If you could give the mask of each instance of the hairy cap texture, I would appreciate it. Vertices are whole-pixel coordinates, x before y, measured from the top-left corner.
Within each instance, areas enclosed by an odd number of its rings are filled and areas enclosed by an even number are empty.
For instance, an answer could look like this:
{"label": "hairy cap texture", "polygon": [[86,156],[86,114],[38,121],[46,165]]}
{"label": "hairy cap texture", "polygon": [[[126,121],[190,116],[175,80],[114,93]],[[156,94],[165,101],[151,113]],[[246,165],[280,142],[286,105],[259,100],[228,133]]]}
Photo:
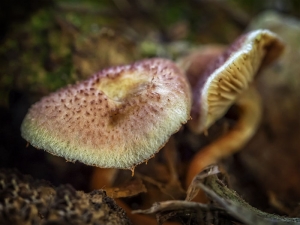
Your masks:
{"label": "hairy cap texture", "polygon": [[35,147],[40,148],[71,161],[80,161],[86,164],[107,168],[119,168],[130,169],[152,157],[167,141],[171,135],[177,131],[190,117],[191,102],[190,89],[185,77],[172,61],[164,59],[149,59],[140,61],[130,65],[119,66],[106,69],[96,74],[89,79],[80,83],[63,88],[43,98],[31,107],[24,120],[21,127],[22,136]]}

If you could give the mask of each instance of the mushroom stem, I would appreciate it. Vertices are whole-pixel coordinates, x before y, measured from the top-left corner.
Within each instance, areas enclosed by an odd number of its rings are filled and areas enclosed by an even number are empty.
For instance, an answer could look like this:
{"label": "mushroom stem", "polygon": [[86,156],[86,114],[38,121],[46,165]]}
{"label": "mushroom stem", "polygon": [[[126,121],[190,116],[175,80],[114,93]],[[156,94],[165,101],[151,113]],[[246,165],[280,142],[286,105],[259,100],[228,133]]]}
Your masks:
{"label": "mushroom stem", "polygon": [[185,192],[179,179],[179,177],[178,170],[179,172],[178,163],[178,153],[175,141],[174,136],[172,136],[164,147],[163,151],[166,162],[169,172],[169,178],[168,183],[163,185],[163,187],[160,187],[162,191],[166,193],[176,199],[183,197],[185,194]]}
{"label": "mushroom stem", "polygon": [[177,171],[176,166],[178,159],[177,151],[174,138],[172,135],[171,137],[167,143],[164,147],[163,151],[165,159],[166,159],[167,166],[169,170],[170,175],[170,179],[169,182],[171,183],[175,181],[178,181],[178,175]]}
{"label": "mushroom stem", "polygon": [[93,171],[91,178],[90,185],[91,190],[102,189],[108,188],[112,186],[116,177],[118,170],[119,169],[111,168],[100,168],[96,167]]}
{"label": "mushroom stem", "polygon": [[[189,166],[187,174],[186,185],[188,187],[192,181],[195,176],[207,166],[211,164],[215,163],[221,159],[230,155],[240,150],[253,136],[257,129],[260,122],[262,113],[261,106],[261,100],[259,95],[254,87],[251,87],[241,95],[238,99],[236,103],[238,107],[239,111],[239,118],[235,126],[226,134],[222,136],[218,139],[195,154]],[[203,202],[206,199],[204,193],[200,193],[194,200],[195,201]]]}

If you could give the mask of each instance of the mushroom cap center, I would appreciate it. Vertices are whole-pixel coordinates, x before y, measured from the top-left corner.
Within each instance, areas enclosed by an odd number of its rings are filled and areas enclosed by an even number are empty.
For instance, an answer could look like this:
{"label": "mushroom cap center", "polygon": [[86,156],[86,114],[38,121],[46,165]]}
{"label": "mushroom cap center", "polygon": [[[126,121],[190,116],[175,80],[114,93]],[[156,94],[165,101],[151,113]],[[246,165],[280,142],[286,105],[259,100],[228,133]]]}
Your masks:
{"label": "mushroom cap center", "polygon": [[145,89],[145,88],[150,81],[151,83],[151,77],[144,74],[145,73],[139,72],[134,72],[130,74],[125,73],[121,76],[113,77],[107,77],[103,78],[101,82],[98,86],[98,89],[104,93],[108,98],[114,101],[121,102],[125,101],[132,96],[136,95],[137,94],[141,91]]}

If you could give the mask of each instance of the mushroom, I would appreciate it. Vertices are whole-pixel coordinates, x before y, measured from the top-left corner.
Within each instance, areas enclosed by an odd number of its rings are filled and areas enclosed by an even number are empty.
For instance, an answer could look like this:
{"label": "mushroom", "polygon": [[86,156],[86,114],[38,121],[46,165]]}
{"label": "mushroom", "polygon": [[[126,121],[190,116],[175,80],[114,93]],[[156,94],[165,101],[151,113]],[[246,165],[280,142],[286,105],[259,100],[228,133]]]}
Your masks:
{"label": "mushroom", "polygon": [[283,44],[277,35],[267,30],[256,30],[243,35],[236,40],[230,47],[213,62],[208,67],[203,73],[199,75],[197,83],[193,89],[193,104],[191,113],[192,119],[189,124],[190,128],[196,133],[201,133],[205,131],[217,120],[223,116],[243,91],[247,89],[252,82],[259,69],[268,65],[280,56],[284,48]]}
{"label": "mushroom", "polygon": [[43,98],[32,106],[26,116],[21,126],[21,136],[35,147],[65,158],[69,161],[79,161],[89,165],[105,168],[117,168],[134,170],[135,166],[148,160],[165,145],[171,135],[179,130],[182,124],[186,123],[190,117],[191,101],[190,88],[181,70],[170,60],[157,58],[139,61],[129,65],[118,66],[102,70],[90,78],[77,84],[65,87]]}
{"label": "mushroom", "polygon": [[[256,30],[241,36],[222,54],[213,62],[209,66],[202,74],[199,74],[197,83],[193,89],[193,104],[191,113],[192,119],[188,125],[196,133],[203,133],[218,119],[224,115],[232,104],[236,104],[239,111],[239,118],[235,125],[231,130],[209,145],[195,154],[189,166],[186,181],[186,187],[190,184],[193,178],[204,168],[209,165],[215,163],[222,158],[231,154],[242,148],[254,134],[258,127],[261,116],[261,111],[260,98],[254,87],[249,88],[257,72],[278,58],[283,51],[284,45],[278,37],[273,33],[267,30]],[[199,68],[200,72],[203,69]]]}
{"label": "mushroom", "polygon": [[[206,167],[213,164],[217,163],[221,159],[226,157],[238,151],[252,138],[256,131],[258,127],[261,120],[262,113],[261,106],[261,101],[260,96],[255,87],[252,85],[240,95],[235,103],[239,115],[238,119],[232,128],[226,133],[221,136],[216,140],[206,146],[198,151],[194,156],[190,163],[186,176],[186,186],[188,187],[191,183],[195,176],[200,172]],[[206,200],[206,196],[200,192],[194,199],[194,201],[204,202]]]}

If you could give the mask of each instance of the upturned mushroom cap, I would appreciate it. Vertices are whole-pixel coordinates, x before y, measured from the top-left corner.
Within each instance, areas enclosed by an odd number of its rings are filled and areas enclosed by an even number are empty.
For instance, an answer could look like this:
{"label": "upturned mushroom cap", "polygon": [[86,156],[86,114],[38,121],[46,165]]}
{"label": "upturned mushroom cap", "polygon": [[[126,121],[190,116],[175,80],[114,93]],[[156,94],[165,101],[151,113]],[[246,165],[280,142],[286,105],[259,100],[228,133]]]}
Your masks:
{"label": "upturned mushroom cap", "polygon": [[193,105],[191,113],[192,119],[189,124],[190,128],[196,133],[200,133],[206,130],[218,119],[222,117],[243,91],[247,89],[249,85],[253,80],[259,69],[269,64],[279,57],[284,48],[284,45],[277,35],[267,30],[256,30],[241,36],[222,54],[210,65],[206,71],[199,75],[197,83],[193,89]]}
{"label": "upturned mushroom cap", "polygon": [[79,161],[89,165],[93,165],[105,168],[117,168],[130,169],[152,157],[167,141],[172,134],[179,130],[182,124],[187,122],[190,117],[191,101],[190,89],[185,77],[172,61],[164,59],[151,59],[139,61],[133,64],[105,69],[85,81],[62,89],[43,98],[31,107],[24,120],[21,127],[21,133],[24,138],[35,147],[45,150],[55,155],[61,156],[71,161]]}
{"label": "upturned mushroom cap", "polygon": [[194,89],[197,84],[198,79],[199,81],[199,76],[205,72],[207,68],[207,66],[215,60],[223,53],[226,48],[225,46],[217,45],[206,45],[201,47],[194,50],[187,55],[182,57],[177,60],[177,65],[185,71],[188,80],[191,86],[192,90]]}

